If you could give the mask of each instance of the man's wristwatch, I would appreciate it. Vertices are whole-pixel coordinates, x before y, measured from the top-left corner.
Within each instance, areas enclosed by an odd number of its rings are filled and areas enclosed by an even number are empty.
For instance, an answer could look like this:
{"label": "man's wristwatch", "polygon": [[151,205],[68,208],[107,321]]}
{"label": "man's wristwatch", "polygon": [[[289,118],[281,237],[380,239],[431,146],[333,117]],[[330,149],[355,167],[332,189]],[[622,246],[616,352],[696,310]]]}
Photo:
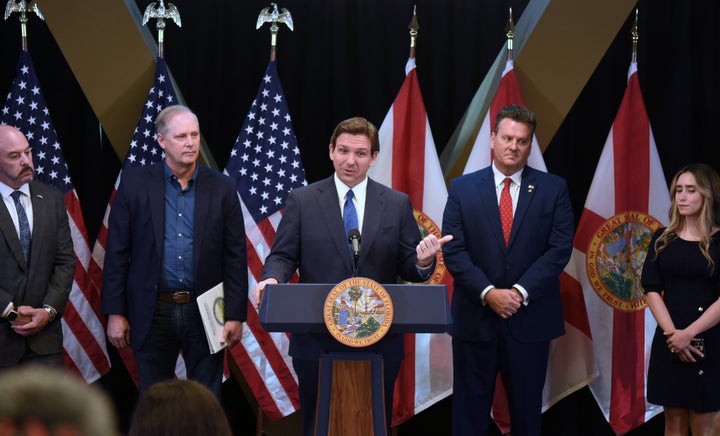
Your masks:
{"label": "man's wristwatch", "polygon": [[16,320],[18,316],[18,312],[17,312],[13,309],[11,309],[5,316],[4,318],[8,321],[14,321]]}
{"label": "man's wristwatch", "polygon": [[56,317],[56,313],[55,309],[48,305],[43,305],[43,307],[42,308],[48,313],[49,317],[49,322],[53,322],[54,321]]}

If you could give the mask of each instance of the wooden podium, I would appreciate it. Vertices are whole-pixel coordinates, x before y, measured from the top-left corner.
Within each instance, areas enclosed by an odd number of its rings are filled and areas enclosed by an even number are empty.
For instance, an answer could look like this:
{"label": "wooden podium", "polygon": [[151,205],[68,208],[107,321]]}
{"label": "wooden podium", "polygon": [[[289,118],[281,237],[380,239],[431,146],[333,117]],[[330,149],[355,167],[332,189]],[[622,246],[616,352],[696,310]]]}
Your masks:
{"label": "wooden podium", "polygon": [[[348,347],[347,351],[323,353],[320,357],[320,369],[315,435],[349,436],[386,435],[385,409],[383,390],[383,363],[381,354],[368,352],[361,348],[352,349]],[[323,317],[323,307],[327,296],[335,284],[279,284],[266,286],[261,302],[259,317],[261,325],[269,332],[297,332],[329,335]],[[446,285],[394,284],[383,285],[392,300],[394,311],[393,323],[388,333],[444,333],[452,323]]]}

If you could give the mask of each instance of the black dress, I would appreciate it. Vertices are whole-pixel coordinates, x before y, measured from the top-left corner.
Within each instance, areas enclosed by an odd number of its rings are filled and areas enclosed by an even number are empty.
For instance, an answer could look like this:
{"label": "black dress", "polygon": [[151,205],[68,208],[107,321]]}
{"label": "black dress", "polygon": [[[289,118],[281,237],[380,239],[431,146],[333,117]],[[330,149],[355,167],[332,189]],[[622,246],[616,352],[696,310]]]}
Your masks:
{"label": "black dress", "polygon": [[[654,243],[664,229],[660,229],[653,236],[648,254],[643,267],[642,284],[646,293],[664,291],[664,301],[675,327],[679,329],[685,328],[701,315],[719,296],[718,288],[720,273],[720,231],[711,238],[710,253],[715,265],[712,273],[708,268],[708,263],[700,250],[698,242],[677,238],[671,241],[656,260]],[[704,339],[704,359],[696,357],[697,363],[682,363],[678,355],[671,353],[666,343],[666,338],[660,328],[655,329],[649,364],[647,386],[647,400],[651,403],[669,407],[685,408],[702,413],[720,410],[720,323],[697,336]]]}

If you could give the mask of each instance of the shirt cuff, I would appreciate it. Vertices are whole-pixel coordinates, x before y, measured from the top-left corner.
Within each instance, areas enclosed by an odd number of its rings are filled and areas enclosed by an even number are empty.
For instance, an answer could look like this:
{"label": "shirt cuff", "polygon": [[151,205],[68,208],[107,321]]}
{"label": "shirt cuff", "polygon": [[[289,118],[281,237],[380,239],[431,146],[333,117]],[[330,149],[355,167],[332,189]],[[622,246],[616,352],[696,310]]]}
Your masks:
{"label": "shirt cuff", "polygon": [[490,290],[494,288],[494,285],[489,285],[481,292],[480,299],[483,306],[484,306],[487,304],[485,300],[485,296]]}
{"label": "shirt cuff", "polygon": [[518,284],[514,284],[513,287],[518,290],[523,297],[523,305],[527,306],[529,302],[529,295],[525,288]]}
{"label": "shirt cuff", "polygon": [[2,312],[0,315],[0,317],[4,318],[8,315],[12,308],[13,308],[14,304],[13,302],[10,302]]}
{"label": "shirt cuff", "polygon": [[433,272],[435,267],[435,261],[433,261],[430,265],[426,267],[422,267],[416,264],[416,268],[423,281],[425,281],[429,279]]}

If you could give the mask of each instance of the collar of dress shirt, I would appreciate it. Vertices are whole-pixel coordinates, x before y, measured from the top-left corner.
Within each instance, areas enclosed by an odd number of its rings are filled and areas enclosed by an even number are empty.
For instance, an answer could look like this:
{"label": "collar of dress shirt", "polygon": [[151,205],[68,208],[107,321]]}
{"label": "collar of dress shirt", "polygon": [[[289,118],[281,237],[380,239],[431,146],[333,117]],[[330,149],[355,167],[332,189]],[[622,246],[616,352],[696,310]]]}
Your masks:
{"label": "collar of dress shirt", "polygon": [[347,192],[352,189],[356,200],[358,205],[364,205],[365,201],[368,179],[367,177],[361,182],[353,188],[350,188],[341,181],[335,172],[334,177],[334,181],[336,189],[338,196],[339,204],[344,204]]}
{"label": "collar of dress shirt", "polygon": [[492,169],[494,176],[495,185],[498,186],[504,183],[505,178],[510,177],[515,185],[519,187],[521,183],[521,176],[524,168],[516,172],[509,176],[504,175],[498,170],[493,161]]}
{"label": "collar of dress shirt", "polygon": [[[1,182],[0,183],[0,194],[3,198],[8,197],[10,197],[11,193],[15,191],[16,190],[7,185]],[[24,183],[18,190],[22,192],[29,197],[30,197],[29,183]]]}

